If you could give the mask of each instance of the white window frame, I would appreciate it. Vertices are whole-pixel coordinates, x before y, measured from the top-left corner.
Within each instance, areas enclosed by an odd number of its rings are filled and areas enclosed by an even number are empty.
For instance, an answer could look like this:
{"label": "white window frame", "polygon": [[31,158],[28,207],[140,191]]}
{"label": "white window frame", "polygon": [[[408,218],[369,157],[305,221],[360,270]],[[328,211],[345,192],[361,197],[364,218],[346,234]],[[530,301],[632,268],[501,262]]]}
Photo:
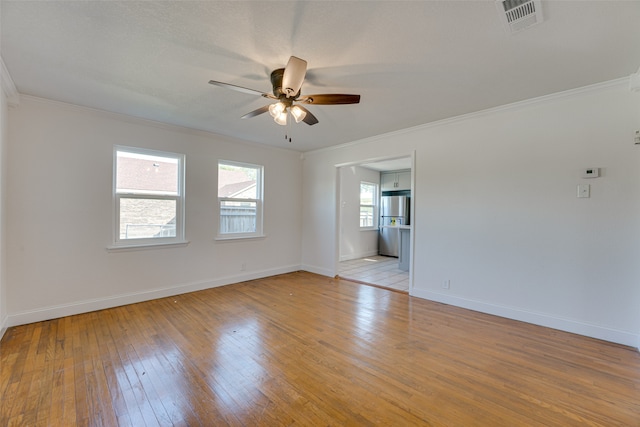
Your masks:
{"label": "white window frame", "polygon": [[[185,223],[184,219],[185,205],[185,154],[183,154],[135,147],[115,145],[113,151],[113,180],[112,191],[114,216],[113,221],[113,244],[107,249],[124,249],[152,247],[171,245],[184,245],[188,243],[185,239]],[[117,162],[118,152],[122,152],[168,158],[177,160],[178,164],[177,169],[178,174],[177,195],[170,195],[131,192],[123,193],[117,193]],[[120,207],[122,199],[140,199],[171,200],[176,202],[176,237],[139,238],[135,239],[120,239]]]}
{"label": "white window frame", "polygon": [[[359,226],[360,230],[370,230],[377,229],[378,215],[379,184],[366,181],[360,181],[358,195],[359,199],[358,218]],[[370,205],[366,204],[362,204],[362,197],[361,188],[363,184],[370,185],[374,187],[373,204]],[[371,226],[364,226],[360,225],[360,216],[362,207],[371,207],[372,209],[373,220]]]}
{"label": "white window frame", "polygon": [[[243,239],[260,238],[265,237],[263,230],[263,212],[264,196],[263,192],[264,186],[264,166],[248,163],[235,161],[231,161],[219,159],[216,166],[216,173],[219,174],[220,166],[224,165],[255,169],[257,170],[256,177],[256,199],[225,197],[221,197],[217,194],[218,198],[217,207],[217,235],[216,240],[230,240]],[[256,205],[256,230],[252,232],[230,233],[222,233],[220,228],[221,206],[224,201],[233,201],[254,202]]]}

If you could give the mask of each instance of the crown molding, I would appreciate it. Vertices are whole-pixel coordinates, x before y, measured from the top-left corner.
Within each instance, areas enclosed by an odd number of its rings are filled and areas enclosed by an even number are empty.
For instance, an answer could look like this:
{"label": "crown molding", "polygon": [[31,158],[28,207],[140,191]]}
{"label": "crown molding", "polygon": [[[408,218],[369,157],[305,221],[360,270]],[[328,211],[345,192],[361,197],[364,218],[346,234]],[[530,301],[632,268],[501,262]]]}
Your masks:
{"label": "crown molding", "polygon": [[606,90],[617,87],[617,88],[628,86],[630,81],[629,77],[625,77],[564,91],[558,92],[508,104],[448,118],[374,136],[338,145],[307,151],[305,154],[328,152],[386,139],[390,137],[408,134],[420,130],[443,126],[493,114],[505,111],[516,110],[538,104],[548,103],[563,99]]}
{"label": "crown molding", "polygon": [[19,105],[20,99],[20,95],[9,73],[1,56],[0,57],[0,74],[2,90],[3,90],[7,98],[7,102],[10,107],[14,107]]}
{"label": "crown molding", "polygon": [[176,132],[194,135],[207,138],[211,138],[236,145],[240,144],[245,146],[289,153],[299,153],[299,151],[286,148],[267,145],[256,142],[241,139],[233,136],[182,126],[115,112],[85,106],[56,100],[29,95],[21,94],[20,98],[23,102],[28,103],[33,102],[46,105],[54,106],[57,108],[95,116],[132,124]]}
{"label": "crown molding", "polygon": [[629,79],[629,90],[632,92],[640,92],[640,71],[639,69],[638,73],[632,74]]}

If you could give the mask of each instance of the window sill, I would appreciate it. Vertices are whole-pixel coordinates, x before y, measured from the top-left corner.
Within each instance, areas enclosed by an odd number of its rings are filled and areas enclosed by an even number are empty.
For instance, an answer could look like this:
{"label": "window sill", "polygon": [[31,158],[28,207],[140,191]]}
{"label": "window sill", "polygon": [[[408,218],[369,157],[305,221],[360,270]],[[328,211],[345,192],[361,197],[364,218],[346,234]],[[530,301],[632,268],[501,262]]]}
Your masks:
{"label": "window sill", "polygon": [[363,227],[358,230],[360,231],[378,231],[378,227]]}
{"label": "window sill", "polygon": [[266,239],[267,235],[262,234],[260,235],[256,235],[244,236],[240,235],[228,236],[218,236],[214,238],[214,241],[219,242],[241,241],[248,240],[261,240]]}
{"label": "window sill", "polygon": [[191,242],[187,241],[177,241],[168,243],[167,242],[159,243],[131,244],[133,245],[112,245],[107,247],[106,250],[109,252],[119,252],[134,251],[156,249],[172,248],[181,247],[185,247]]}

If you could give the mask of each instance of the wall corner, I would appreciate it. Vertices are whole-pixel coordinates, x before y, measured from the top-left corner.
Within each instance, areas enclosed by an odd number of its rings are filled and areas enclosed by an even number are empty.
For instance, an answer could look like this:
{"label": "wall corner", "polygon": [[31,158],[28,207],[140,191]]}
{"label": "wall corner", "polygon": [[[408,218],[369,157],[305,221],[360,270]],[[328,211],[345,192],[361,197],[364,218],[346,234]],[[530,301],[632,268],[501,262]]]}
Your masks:
{"label": "wall corner", "polygon": [[0,77],[2,89],[6,96],[7,103],[9,107],[17,107],[20,102],[20,96],[18,91],[1,56],[0,57]]}

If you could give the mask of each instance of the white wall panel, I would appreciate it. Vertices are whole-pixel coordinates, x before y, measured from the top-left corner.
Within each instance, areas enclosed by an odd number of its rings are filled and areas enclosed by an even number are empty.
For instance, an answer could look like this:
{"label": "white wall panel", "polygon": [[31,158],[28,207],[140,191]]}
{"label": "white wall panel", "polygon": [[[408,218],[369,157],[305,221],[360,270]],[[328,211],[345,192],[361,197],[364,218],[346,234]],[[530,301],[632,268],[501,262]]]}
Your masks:
{"label": "white wall panel", "polygon": [[[640,329],[640,269],[637,261],[640,257],[640,146],[633,145],[633,131],[639,127],[640,95],[630,92],[624,80],[419,127],[305,155],[305,212],[323,211],[323,215],[307,215],[303,233],[303,264],[315,264],[318,271],[335,269],[332,257],[326,255],[334,244],[309,238],[320,233],[335,235],[335,221],[329,210],[335,209],[335,165],[416,151],[414,205],[415,203],[414,295],[637,346]],[[582,168],[602,167],[601,178],[581,179]],[[591,184],[591,198],[577,199],[576,185]],[[450,290],[442,289],[443,280],[450,280]]]}
{"label": "white wall panel", "polygon": [[[358,258],[366,256],[378,255],[378,230],[361,230],[359,225],[360,205],[360,183],[363,181],[380,185],[380,172],[356,166],[345,166],[340,169],[340,258],[341,261]],[[375,216],[379,216],[379,212],[376,212]]]}
{"label": "white wall panel", "polygon": [[0,90],[0,339],[1,339],[8,325],[6,270],[6,216],[5,212],[7,207],[6,200],[6,155],[8,119],[8,108],[7,97],[4,90]]}
{"label": "white wall panel", "polygon": [[[15,324],[204,288],[299,269],[301,230],[301,161],[297,152],[265,147],[211,134],[196,132],[29,97],[23,97],[20,106],[10,111],[10,131],[8,152],[7,231],[7,298],[10,323]],[[185,247],[110,252],[106,250],[112,241],[112,152],[114,144],[168,151],[186,154],[186,237],[191,243]],[[214,240],[216,232],[217,159],[230,160],[265,165],[264,239],[224,242]]]}

